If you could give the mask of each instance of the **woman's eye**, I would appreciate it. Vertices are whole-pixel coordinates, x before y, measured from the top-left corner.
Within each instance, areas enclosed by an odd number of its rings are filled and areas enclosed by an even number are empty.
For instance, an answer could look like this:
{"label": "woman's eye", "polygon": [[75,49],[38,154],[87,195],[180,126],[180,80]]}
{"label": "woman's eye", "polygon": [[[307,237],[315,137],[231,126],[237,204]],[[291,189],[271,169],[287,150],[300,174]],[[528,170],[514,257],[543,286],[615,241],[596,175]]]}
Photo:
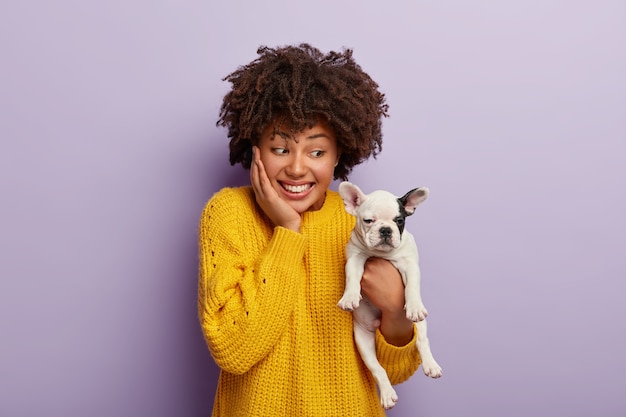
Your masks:
{"label": "woman's eye", "polygon": [[311,153],[315,158],[318,158],[324,155],[324,151],[318,150],[316,150]]}
{"label": "woman's eye", "polygon": [[281,154],[285,154],[287,153],[287,149],[285,148],[272,148],[272,151],[273,153],[281,155]]}

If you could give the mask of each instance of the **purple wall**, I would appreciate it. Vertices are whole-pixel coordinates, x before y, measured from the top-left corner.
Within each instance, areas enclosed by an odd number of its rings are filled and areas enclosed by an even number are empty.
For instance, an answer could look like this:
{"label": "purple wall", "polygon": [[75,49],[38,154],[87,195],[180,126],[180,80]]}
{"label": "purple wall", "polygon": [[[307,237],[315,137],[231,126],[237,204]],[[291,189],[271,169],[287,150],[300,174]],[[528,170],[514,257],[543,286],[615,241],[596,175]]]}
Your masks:
{"label": "purple wall", "polygon": [[255,57],[256,47],[307,41],[325,50],[349,46],[362,66],[379,82],[391,105],[382,155],[356,170],[351,179],[367,191],[382,187],[399,194],[416,185],[429,185],[432,195],[408,223],[420,245],[432,347],[446,374],[436,382],[418,374],[398,388],[400,400],[390,417],[626,416],[625,334],[620,319],[625,319],[626,233],[626,4],[622,1],[560,1],[490,2],[364,1],[349,5],[327,0],[299,5],[275,0],[263,2],[131,1],[85,2],[62,0],[32,2],[4,1],[0,7],[0,167],[1,203],[0,232],[0,416],[70,416],[197,417],[209,415],[218,373],[202,340],[196,317],[196,225],[203,203],[222,186],[246,183],[246,173],[227,164],[225,131],[214,127],[220,102],[227,86],[220,78]]}

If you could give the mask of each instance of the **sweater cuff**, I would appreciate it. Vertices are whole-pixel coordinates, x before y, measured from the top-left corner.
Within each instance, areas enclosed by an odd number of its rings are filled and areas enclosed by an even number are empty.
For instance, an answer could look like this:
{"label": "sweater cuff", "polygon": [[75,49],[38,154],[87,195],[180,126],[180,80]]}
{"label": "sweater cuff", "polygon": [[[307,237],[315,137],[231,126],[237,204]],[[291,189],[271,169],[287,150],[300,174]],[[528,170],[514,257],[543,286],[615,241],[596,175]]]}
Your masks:
{"label": "sweater cuff", "polygon": [[417,349],[416,341],[417,337],[417,329],[414,324],[413,337],[405,346],[396,346],[388,343],[378,328],[376,331],[376,350],[379,361],[386,370],[393,384],[400,383],[408,379],[415,371],[421,362],[421,358]]}
{"label": "sweater cuff", "polygon": [[[271,242],[268,248],[267,256],[273,257],[277,256],[284,261],[293,260],[301,261],[306,248],[306,237],[294,231],[277,225],[274,230]],[[284,253],[289,253],[291,259],[284,259]]]}
{"label": "sweater cuff", "polygon": [[303,276],[303,258],[306,250],[307,240],[305,236],[286,228],[276,226],[261,265],[259,279],[262,279],[266,287],[270,294],[285,296],[291,293],[295,290],[297,280],[283,278],[285,277],[298,277]]}

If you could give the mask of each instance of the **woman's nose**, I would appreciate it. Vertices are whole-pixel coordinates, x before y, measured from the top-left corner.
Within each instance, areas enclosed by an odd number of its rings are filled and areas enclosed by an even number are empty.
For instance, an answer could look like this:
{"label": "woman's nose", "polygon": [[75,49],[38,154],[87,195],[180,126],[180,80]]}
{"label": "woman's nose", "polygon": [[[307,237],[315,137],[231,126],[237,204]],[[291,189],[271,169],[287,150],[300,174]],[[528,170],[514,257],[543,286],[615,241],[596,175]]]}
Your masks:
{"label": "woman's nose", "polygon": [[303,155],[292,154],[292,156],[286,168],[286,171],[288,175],[296,177],[304,175],[306,171],[306,165],[305,156]]}

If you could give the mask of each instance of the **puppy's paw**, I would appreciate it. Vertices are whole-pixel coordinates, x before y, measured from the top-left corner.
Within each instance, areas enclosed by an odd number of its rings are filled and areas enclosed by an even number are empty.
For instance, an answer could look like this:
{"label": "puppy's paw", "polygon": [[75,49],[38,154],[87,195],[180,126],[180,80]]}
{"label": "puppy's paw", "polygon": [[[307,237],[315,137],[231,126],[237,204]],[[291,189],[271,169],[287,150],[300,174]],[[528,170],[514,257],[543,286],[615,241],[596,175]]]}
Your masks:
{"label": "puppy's paw", "polygon": [[418,322],[423,320],[429,315],[425,307],[422,303],[411,303],[407,302],[405,306],[406,316],[408,319],[414,322]]}
{"label": "puppy's paw", "polygon": [[340,308],[346,311],[352,311],[356,309],[359,305],[362,298],[361,293],[344,293],[343,297],[339,300],[338,305]]}
{"label": "puppy's paw", "polygon": [[442,369],[437,362],[433,359],[424,359],[422,365],[423,371],[426,376],[433,378],[439,378],[443,375]]}
{"label": "puppy's paw", "polygon": [[398,400],[398,397],[394,389],[390,387],[391,388],[381,390],[380,395],[381,404],[383,408],[387,410],[393,408],[396,404]]}

